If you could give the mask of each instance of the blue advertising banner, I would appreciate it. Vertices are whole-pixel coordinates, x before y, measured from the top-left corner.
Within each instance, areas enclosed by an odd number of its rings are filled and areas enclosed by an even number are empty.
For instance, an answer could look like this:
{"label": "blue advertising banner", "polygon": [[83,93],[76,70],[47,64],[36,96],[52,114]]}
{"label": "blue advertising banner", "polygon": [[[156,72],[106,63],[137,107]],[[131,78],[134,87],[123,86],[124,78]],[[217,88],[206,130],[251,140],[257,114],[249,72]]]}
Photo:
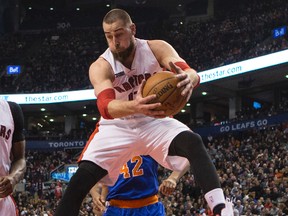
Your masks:
{"label": "blue advertising banner", "polygon": [[[210,135],[217,135],[227,133],[231,133],[239,131],[242,131],[250,129],[263,127],[271,125],[278,124],[285,122],[288,122],[288,113],[283,113],[285,114],[281,114],[273,116],[268,116],[264,118],[254,119],[221,125],[206,127],[197,128],[193,128],[193,131],[198,132],[202,137],[207,137]],[[31,141],[27,140],[26,144],[26,148],[30,150],[60,150],[64,149],[83,148],[85,147],[87,140],[68,140],[60,141],[62,140],[52,141]]]}
{"label": "blue advertising banner", "polygon": [[74,140],[56,141],[31,141],[27,140],[26,143],[26,148],[30,150],[52,150],[70,149],[75,148],[84,148],[85,144],[86,144],[86,140]]}
{"label": "blue advertising banner", "polygon": [[226,124],[222,125],[212,126],[211,127],[193,128],[193,132],[194,131],[198,133],[202,136],[206,137],[210,135],[218,135],[222,133],[231,133],[239,131],[242,131],[250,129],[263,127],[288,121],[288,113],[284,113],[286,114],[281,114],[273,116],[267,116],[266,118],[262,118],[243,121]]}
{"label": "blue advertising banner", "polygon": [[51,173],[51,178],[56,180],[60,180],[64,181],[69,182],[71,178],[76,172],[78,168],[78,165],[76,164],[67,164],[69,165],[65,165],[64,170],[60,172],[54,171]]}

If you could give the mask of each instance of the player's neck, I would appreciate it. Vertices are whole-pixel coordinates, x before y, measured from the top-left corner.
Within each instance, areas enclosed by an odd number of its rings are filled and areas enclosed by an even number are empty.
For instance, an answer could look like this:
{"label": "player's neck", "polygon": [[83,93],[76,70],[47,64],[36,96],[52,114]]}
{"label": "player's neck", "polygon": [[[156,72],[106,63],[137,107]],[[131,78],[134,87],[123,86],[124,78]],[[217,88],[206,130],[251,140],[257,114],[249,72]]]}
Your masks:
{"label": "player's neck", "polygon": [[121,62],[126,68],[131,69],[135,55],[136,51],[136,46],[133,51],[131,53],[125,60],[121,61]]}

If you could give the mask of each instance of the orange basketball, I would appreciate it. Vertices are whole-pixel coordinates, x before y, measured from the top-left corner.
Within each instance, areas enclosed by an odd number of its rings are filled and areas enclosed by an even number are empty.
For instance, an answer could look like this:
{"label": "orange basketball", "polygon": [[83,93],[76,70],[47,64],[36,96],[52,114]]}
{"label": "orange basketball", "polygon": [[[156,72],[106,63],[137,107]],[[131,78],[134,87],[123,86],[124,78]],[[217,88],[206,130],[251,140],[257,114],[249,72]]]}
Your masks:
{"label": "orange basketball", "polygon": [[153,103],[159,102],[161,103],[161,107],[160,107],[155,110],[161,110],[165,111],[165,115],[168,116],[174,115],[181,111],[181,109],[185,106],[186,102],[185,98],[181,95],[182,87],[181,89],[177,88],[177,85],[180,80],[177,78],[175,74],[167,71],[160,71],[162,72],[158,72],[149,78],[147,80],[143,89],[142,95],[145,97],[152,94],[156,94],[156,99],[150,102]]}

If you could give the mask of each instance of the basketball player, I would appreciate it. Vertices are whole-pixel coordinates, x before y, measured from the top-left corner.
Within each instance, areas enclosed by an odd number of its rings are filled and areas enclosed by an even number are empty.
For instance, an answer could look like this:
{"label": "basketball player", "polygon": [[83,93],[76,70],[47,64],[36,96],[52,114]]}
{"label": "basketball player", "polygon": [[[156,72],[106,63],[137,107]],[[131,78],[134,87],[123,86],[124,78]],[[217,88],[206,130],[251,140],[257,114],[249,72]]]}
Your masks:
{"label": "basketball player", "polygon": [[[165,210],[163,204],[158,201],[158,174],[157,176],[158,168],[158,164],[154,159],[149,156],[135,156],[125,164],[123,166],[120,172],[117,182],[111,187],[102,186],[102,192],[97,184],[93,187],[90,192],[93,198],[93,202],[94,206],[93,210],[96,215],[100,215],[103,211],[103,216],[112,216],[117,215],[119,216],[132,215],[151,216],[149,215],[160,216],[165,216]],[[174,171],[166,180],[164,180],[159,189],[163,194],[168,195],[173,192],[179,179],[188,171],[189,167],[188,161],[186,166],[182,172],[178,172]],[[105,200],[107,200],[107,209],[105,209]]]}
{"label": "basketball player", "polygon": [[184,167],[174,166],[174,162],[179,156],[187,158],[190,163],[191,168],[196,180],[202,189],[209,206],[213,211],[214,215],[224,215],[223,208],[226,212],[225,199],[215,167],[206,150],[201,137],[184,124],[174,118],[164,117],[164,111],[156,111],[155,108],[160,107],[161,103],[148,103],[157,97],[154,95],[143,97],[141,92],[146,79],[156,72],[160,71],[165,68],[175,72],[180,81],[176,87],[183,88],[182,95],[188,101],[194,88],[200,83],[200,79],[195,70],[190,67],[178,54],[172,46],[163,40],[144,40],[135,37],[136,31],[136,26],[132,21],[128,13],[120,9],[113,9],[106,14],[103,20],[102,25],[109,48],[90,66],[89,77],[94,89],[101,118],[95,132],[90,138],[80,158],[79,168],[70,181],[66,191],[56,210],[56,216],[77,216],[82,201],[93,186],[100,180],[107,185],[113,185],[118,177],[118,172],[122,165],[135,155],[149,155],[161,165],[172,170],[180,171]]}
{"label": "basketball player", "polygon": [[15,216],[17,215],[16,205],[11,195],[13,191],[14,186],[18,183],[23,176],[26,169],[25,152],[25,140],[23,132],[24,122],[23,114],[21,109],[19,105],[13,102],[8,102],[0,99],[0,215]]}

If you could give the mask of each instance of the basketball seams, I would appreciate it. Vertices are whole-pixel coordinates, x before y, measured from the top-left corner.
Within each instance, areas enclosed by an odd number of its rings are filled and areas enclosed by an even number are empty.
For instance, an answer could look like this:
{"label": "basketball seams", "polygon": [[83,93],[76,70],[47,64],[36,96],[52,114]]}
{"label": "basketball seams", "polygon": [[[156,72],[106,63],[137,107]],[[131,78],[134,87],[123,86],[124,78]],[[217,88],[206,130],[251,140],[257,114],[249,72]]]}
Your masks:
{"label": "basketball seams", "polygon": [[151,87],[149,92],[147,92],[147,96],[148,95],[152,92],[150,91],[154,91],[152,90],[156,87],[155,86],[159,85],[164,82],[166,82],[166,81],[171,79],[175,79],[177,77],[169,77],[167,78],[166,78],[162,80],[161,81],[156,83]]}
{"label": "basketball seams", "polygon": [[178,91],[178,88],[174,88],[176,89],[172,89],[174,90],[169,94],[167,96],[161,103],[163,104],[166,100],[167,102],[167,99],[169,99],[171,95],[177,91]]}
{"label": "basketball seams", "polygon": [[[165,111],[165,115],[168,116],[175,115],[183,108],[186,103],[186,99],[181,94],[183,88],[177,88],[177,85],[180,80],[174,75],[176,74],[172,74],[169,72],[164,72],[163,70],[163,73],[157,73],[148,79],[142,91],[143,98],[144,97],[145,97],[152,94],[156,94],[157,96],[158,97],[148,103],[155,103],[159,102],[162,104],[161,107],[154,109],[157,110],[161,110]],[[181,97],[183,98],[178,98]]]}

